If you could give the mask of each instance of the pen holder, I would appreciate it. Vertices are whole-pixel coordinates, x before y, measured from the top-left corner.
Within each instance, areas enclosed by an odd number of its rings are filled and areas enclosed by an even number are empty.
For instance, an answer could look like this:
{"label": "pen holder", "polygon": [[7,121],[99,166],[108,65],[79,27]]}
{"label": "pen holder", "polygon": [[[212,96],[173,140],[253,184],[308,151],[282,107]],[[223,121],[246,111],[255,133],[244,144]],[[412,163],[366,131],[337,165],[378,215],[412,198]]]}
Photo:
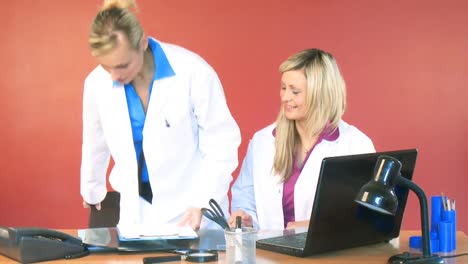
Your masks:
{"label": "pen holder", "polygon": [[252,228],[241,228],[239,229],[235,229],[225,230],[226,250],[226,257],[227,263],[232,264],[248,264],[255,263],[256,259],[256,237],[257,231]]}
{"label": "pen holder", "polygon": [[[449,233],[449,241],[447,242],[450,247],[450,251],[455,250],[456,248],[456,212],[455,210],[451,210],[447,211],[447,210],[443,212],[442,216],[442,220],[439,224],[439,234],[441,234],[443,230],[444,231]],[[444,230],[440,227],[442,223],[447,223],[445,224],[449,226],[447,230]]]}
{"label": "pen holder", "polygon": [[431,232],[438,232],[438,229],[439,223],[442,219],[442,215],[444,210],[442,202],[442,197],[440,196],[432,196],[431,199]]}
{"label": "pen holder", "polygon": [[[456,211],[452,208],[444,208],[441,196],[431,196],[431,232],[430,236],[431,254],[437,252],[450,252],[456,249]],[[420,236],[411,236],[410,239],[410,248],[413,248],[421,250],[422,246]]]}

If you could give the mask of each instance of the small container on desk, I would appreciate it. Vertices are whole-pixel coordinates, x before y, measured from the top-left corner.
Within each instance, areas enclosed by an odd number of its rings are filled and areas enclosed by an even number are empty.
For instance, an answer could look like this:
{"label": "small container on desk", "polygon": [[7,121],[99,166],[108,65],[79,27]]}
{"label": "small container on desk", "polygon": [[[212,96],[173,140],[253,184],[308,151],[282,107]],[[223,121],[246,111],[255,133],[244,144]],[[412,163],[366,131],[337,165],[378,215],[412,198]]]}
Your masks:
{"label": "small container on desk", "polygon": [[253,228],[247,227],[242,228],[236,228],[225,230],[226,250],[226,257],[227,263],[232,264],[248,264],[255,263],[256,259],[256,239],[257,231]]}
{"label": "small container on desk", "polygon": [[[439,252],[444,253],[451,252],[456,250],[456,212],[453,201],[453,205],[448,198],[444,196],[431,196],[431,230],[430,239],[431,253],[435,253]],[[421,236],[414,236],[409,239],[410,248],[422,250]]]}

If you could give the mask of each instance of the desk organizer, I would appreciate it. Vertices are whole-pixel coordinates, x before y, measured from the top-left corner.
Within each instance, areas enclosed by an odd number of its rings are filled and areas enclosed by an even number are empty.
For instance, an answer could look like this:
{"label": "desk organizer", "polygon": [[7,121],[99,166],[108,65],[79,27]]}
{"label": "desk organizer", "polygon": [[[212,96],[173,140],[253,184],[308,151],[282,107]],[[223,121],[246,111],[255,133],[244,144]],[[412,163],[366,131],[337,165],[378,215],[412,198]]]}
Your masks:
{"label": "desk organizer", "polygon": [[[453,206],[446,196],[431,196],[431,220],[430,241],[431,253],[442,252],[450,252],[456,249],[456,210],[453,202]],[[412,236],[409,240],[409,246],[413,249],[422,249],[422,240],[421,236]],[[445,202],[442,202],[444,198]]]}

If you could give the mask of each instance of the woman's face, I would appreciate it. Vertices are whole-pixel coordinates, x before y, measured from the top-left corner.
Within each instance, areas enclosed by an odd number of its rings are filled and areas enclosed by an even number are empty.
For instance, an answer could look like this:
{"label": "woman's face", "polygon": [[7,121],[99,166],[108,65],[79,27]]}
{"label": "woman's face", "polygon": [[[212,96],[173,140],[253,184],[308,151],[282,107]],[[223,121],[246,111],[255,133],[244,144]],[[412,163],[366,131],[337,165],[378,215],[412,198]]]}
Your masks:
{"label": "woman's face", "polygon": [[292,70],[292,71],[283,72],[281,80],[281,89],[280,94],[282,105],[284,111],[285,117],[289,120],[293,120],[300,121],[304,120],[307,112],[306,105],[306,100],[307,82],[303,70]]}
{"label": "woman's face", "polygon": [[132,49],[128,40],[126,36],[120,32],[115,32],[118,36],[117,44],[115,48],[104,54],[96,57],[97,61],[111,76],[113,81],[116,81],[121,84],[127,84],[131,82],[135,78],[142,68],[145,48],[142,47],[138,50]]}

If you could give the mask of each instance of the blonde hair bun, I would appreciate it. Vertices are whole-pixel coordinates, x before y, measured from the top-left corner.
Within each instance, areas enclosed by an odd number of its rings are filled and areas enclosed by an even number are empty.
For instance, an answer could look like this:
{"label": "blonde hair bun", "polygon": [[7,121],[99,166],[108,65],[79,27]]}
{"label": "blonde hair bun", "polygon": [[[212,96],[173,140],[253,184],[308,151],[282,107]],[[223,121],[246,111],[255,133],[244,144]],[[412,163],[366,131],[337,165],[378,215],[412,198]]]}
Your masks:
{"label": "blonde hair bun", "polygon": [[102,6],[101,11],[113,8],[124,9],[137,9],[137,6],[135,0],[104,0],[104,2]]}

